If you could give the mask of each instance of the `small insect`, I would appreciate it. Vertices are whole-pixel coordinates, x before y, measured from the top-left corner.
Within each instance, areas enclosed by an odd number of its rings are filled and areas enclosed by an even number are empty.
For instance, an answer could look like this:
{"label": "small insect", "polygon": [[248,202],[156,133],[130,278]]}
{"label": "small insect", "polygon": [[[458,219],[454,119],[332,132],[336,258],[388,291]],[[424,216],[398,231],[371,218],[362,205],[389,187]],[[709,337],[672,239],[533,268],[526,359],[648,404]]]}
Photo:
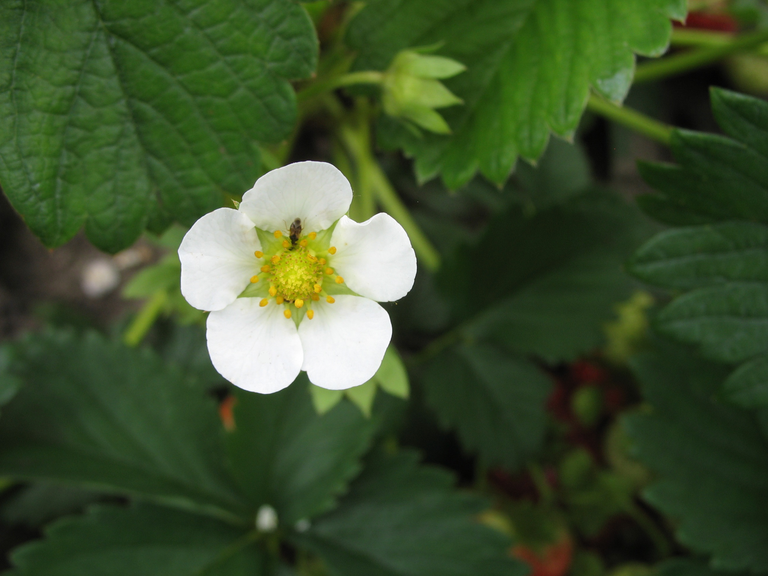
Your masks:
{"label": "small insect", "polygon": [[302,230],[302,223],[300,218],[296,218],[292,223],[290,227],[290,232],[289,236],[293,247],[298,243]]}

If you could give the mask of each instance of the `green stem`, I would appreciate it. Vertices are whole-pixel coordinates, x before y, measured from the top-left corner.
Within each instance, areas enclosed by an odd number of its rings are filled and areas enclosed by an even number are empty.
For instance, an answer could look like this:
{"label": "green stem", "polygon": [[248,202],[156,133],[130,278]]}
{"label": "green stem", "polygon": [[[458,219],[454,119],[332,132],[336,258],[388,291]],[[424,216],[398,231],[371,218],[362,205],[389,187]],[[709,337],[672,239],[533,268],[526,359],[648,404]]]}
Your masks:
{"label": "green stem", "polygon": [[550,505],[555,502],[555,494],[547,479],[545,474],[541,467],[536,463],[530,463],[527,468],[531,479],[533,482],[539,494],[540,500],[543,504]]}
{"label": "green stem", "polygon": [[670,145],[672,131],[671,127],[646,116],[634,110],[614,104],[593,94],[590,96],[587,107],[590,111],[614,121],[663,144]]}
{"label": "green stem", "polygon": [[710,46],[695,50],[688,51],[658,60],[642,64],[637,67],[634,78],[634,83],[639,83],[657,80],[668,76],[677,74],[716,62],[729,55],[749,50],[768,41],[768,29],[753,33],[740,36],[728,43]]}
{"label": "green stem", "polygon": [[345,124],[339,131],[339,135],[348,151],[354,159],[360,179],[370,185],[377,199],[387,213],[400,223],[407,232],[417,256],[423,264],[429,271],[434,272],[440,268],[440,255],[415,221],[375,159],[371,150],[369,137],[361,138],[357,133],[355,127]]}
{"label": "green stem", "polygon": [[376,71],[360,71],[332,77],[312,83],[297,93],[297,99],[300,104],[314,97],[337,89],[346,86],[365,84],[369,84],[380,85],[384,79],[384,73]]}
{"label": "green stem", "polygon": [[157,291],[150,299],[146,301],[141,309],[131,322],[124,334],[123,341],[128,347],[135,347],[141,342],[162,311],[166,303],[168,296],[165,291]]}
{"label": "green stem", "polygon": [[705,47],[722,46],[733,41],[736,36],[731,33],[709,31],[705,30],[693,29],[673,28],[670,45],[677,47]]}

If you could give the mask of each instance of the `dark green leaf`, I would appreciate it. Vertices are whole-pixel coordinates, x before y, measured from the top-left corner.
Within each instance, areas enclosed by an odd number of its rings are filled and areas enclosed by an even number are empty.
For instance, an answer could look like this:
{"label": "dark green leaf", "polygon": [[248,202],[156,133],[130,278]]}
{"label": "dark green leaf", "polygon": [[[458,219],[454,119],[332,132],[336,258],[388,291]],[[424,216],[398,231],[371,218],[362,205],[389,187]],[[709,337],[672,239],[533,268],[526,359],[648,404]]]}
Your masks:
{"label": "dark green leaf", "polygon": [[9,496],[8,500],[3,506],[0,515],[5,522],[12,524],[24,524],[31,527],[38,527],[59,517],[80,511],[87,505],[94,503],[101,495],[97,492],[50,482],[38,482],[25,487]]}
{"label": "dark green leaf", "polygon": [[11,367],[26,384],[5,408],[0,424],[0,473],[23,478],[58,480],[112,492],[136,494],[225,517],[239,516],[243,513],[244,503],[224,465],[221,444],[223,431],[212,400],[206,399],[198,386],[186,381],[177,369],[166,365],[149,350],[129,349],[93,334],[81,338],[64,333],[35,336],[19,347],[19,357]]}
{"label": "dark green leaf", "polygon": [[723,391],[730,400],[743,407],[768,407],[768,355],[764,354],[744,364],[734,371],[723,384]]}
{"label": "dark green leaf", "polygon": [[179,511],[145,505],[139,505],[128,509],[109,507],[92,508],[84,517],[61,520],[48,529],[45,540],[27,545],[16,551],[12,557],[19,576],[78,576],[104,574],[112,576],[259,576],[268,574],[265,555],[242,530],[217,520]]}
{"label": "dark green leaf", "polygon": [[360,469],[359,459],[369,446],[376,422],[364,417],[359,410],[348,402],[341,402],[325,414],[319,416],[313,408],[307,386],[306,377],[302,376],[289,388],[276,394],[262,395],[238,391],[234,415],[236,428],[228,437],[228,447],[233,470],[244,492],[249,498],[254,512],[267,503],[275,509],[280,523],[290,525],[299,520],[312,517],[331,508],[337,495],[345,489],[347,483]]}
{"label": "dark green leaf", "polygon": [[713,567],[730,570],[747,569],[755,571],[768,570],[768,507],[768,442],[766,421],[755,414],[717,403],[716,393],[726,375],[726,369],[681,352],[646,354],[635,363],[635,370],[641,382],[644,394],[653,409],[635,414],[626,420],[628,431],[636,447],[637,456],[657,474],[658,480],[646,490],[645,497],[666,515],[675,519],[678,537],[683,544],[697,551],[713,555]]}
{"label": "dark green leaf", "polygon": [[311,75],[315,66],[318,45],[309,18],[300,6],[287,0],[225,0],[207,3],[165,0],[136,2],[75,0],[64,3],[10,0],[0,5],[0,182],[15,208],[46,245],[57,246],[69,240],[84,224],[90,241],[106,251],[116,251],[134,242],[152,215],[157,219],[163,213],[189,225],[202,214],[222,205],[223,192],[239,195],[249,188],[260,172],[257,141],[278,141],[289,133],[296,119],[295,96],[288,80]]}
{"label": "dark green leaf", "polygon": [[657,57],[667,48],[671,27],[669,18],[683,19],[687,10],[684,0],[580,0],[577,4],[567,0],[378,0],[369,2],[349,27],[348,42],[359,53],[355,68],[385,70],[398,52],[406,48],[445,43],[439,52],[466,65],[469,70],[445,81],[446,86],[464,101],[464,105],[441,110],[454,134],[449,137],[429,134],[420,139],[389,121],[390,138],[416,157],[416,171],[422,180],[440,174],[451,189],[465,184],[478,171],[496,183],[505,181],[519,156],[535,160],[544,151],[551,131],[567,138],[573,135],[592,87],[612,100],[622,101],[631,83],[634,67],[634,53]]}
{"label": "dark green leaf", "polygon": [[599,345],[604,337],[602,325],[614,315],[613,304],[629,297],[633,284],[622,270],[622,263],[649,233],[650,229],[637,211],[612,193],[592,191],[572,198],[565,203],[527,217],[517,208],[498,216],[475,245],[464,247],[443,266],[441,284],[452,295],[457,319],[466,321],[464,329],[470,338],[498,342],[517,352],[537,355],[551,362],[573,359]]}
{"label": "dark green leaf", "polygon": [[456,429],[464,445],[471,451],[479,453],[484,462],[491,465],[502,465],[510,469],[517,469],[540,448],[546,429],[545,401],[553,384],[536,366],[525,360],[486,346],[472,346],[462,345],[448,350],[430,363],[425,380],[427,402],[437,413],[439,419],[444,426]]}
{"label": "dark green leaf", "polygon": [[768,226],[746,222],[730,222],[719,224],[684,228],[666,231],[656,236],[638,250],[629,263],[629,271],[634,275],[650,283],[671,288],[690,289],[736,281],[751,281],[768,282]]}
{"label": "dark green leaf", "polygon": [[768,349],[768,283],[732,283],[703,288],[686,294],[676,299],[661,311],[655,319],[655,325],[658,330],[681,341],[700,345],[703,354],[712,359],[727,362],[742,362]]}
{"label": "dark green leaf", "polygon": [[730,571],[726,572],[711,569],[702,562],[698,562],[690,559],[679,558],[675,558],[664,562],[657,567],[655,572],[656,576],[745,576],[749,573],[743,572],[734,573]]}
{"label": "dark green leaf", "polygon": [[473,521],[471,517],[483,509],[484,503],[472,495],[451,491],[452,478],[449,474],[434,468],[418,466],[416,454],[403,453],[397,456],[379,456],[369,461],[363,473],[352,485],[349,494],[343,498],[336,510],[318,519],[308,531],[293,536],[296,543],[318,554],[337,576],[466,576],[472,574],[487,576],[521,576],[527,572],[525,567],[509,558],[508,549],[509,544],[505,536]]}

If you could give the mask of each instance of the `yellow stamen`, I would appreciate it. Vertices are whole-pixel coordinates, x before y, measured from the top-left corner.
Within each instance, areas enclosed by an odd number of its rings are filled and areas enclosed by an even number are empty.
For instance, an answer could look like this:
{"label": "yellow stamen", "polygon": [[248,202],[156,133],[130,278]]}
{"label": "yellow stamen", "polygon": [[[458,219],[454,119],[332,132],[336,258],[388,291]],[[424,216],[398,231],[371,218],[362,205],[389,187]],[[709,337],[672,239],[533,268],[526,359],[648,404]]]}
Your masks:
{"label": "yellow stamen", "polygon": [[286,308],[283,313],[286,319],[290,319],[292,315],[291,310],[287,308]]}
{"label": "yellow stamen", "polygon": [[311,254],[308,254],[307,257],[307,259],[313,262],[315,262],[318,260],[317,257]]}
{"label": "yellow stamen", "polygon": [[319,301],[319,297],[320,298],[318,294],[313,293],[310,297],[313,301]]}
{"label": "yellow stamen", "polygon": [[308,234],[309,239],[311,240],[315,240],[316,236],[317,238],[317,234],[316,232],[312,232]]}
{"label": "yellow stamen", "polygon": [[259,303],[260,307],[264,307],[268,305],[269,301],[267,298],[263,298]]}
{"label": "yellow stamen", "polygon": [[279,304],[283,304],[284,302],[284,297],[282,296],[278,296],[276,299],[276,303]]}
{"label": "yellow stamen", "polygon": [[329,254],[333,255],[334,254],[337,252],[337,248],[335,247],[330,247],[328,250]]}
{"label": "yellow stamen", "polygon": [[251,277],[250,280],[251,283],[257,283],[259,280],[259,276],[257,275],[255,275]]}
{"label": "yellow stamen", "polygon": [[304,303],[304,300],[300,299],[296,299],[294,303],[297,309],[303,307]]}
{"label": "yellow stamen", "polygon": [[276,230],[274,233],[274,237],[279,239],[280,238],[281,238],[283,234],[282,233],[280,230]]}
{"label": "yellow stamen", "polygon": [[314,316],[314,311],[310,309],[309,309],[306,314],[309,319],[312,320]]}
{"label": "yellow stamen", "polygon": [[313,288],[315,292],[316,293],[320,293],[322,290],[322,286],[319,284],[315,284]]}
{"label": "yellow stamen", "polygon": [[342,284],[344,281],[343,277],[339,276],[336,276],[335,281],[338,284]]}
{"label": "yellow stamen", "polygon": [[256,258],[262,258],[264,254],[260,251],[255,251],[254,254]]}
{"label": "yellow stamen", "polygon": [[335,300],[332,296],[327,296],[326,299],[327,303],[332,304],[336,301]]}
{"label": "yellow stamen", "polygon": [[282,243],[283,248],[289,248],[290,246],[290,242],[288,240],[284,240]]}
{"label": "yellow stamen", "polygon": [[308,243],[307,239],[304,239],[299,242],[300,246],[305,247],[309,244]]}
{"label": "yellow stamen", "polygon": [[332,275],[334,272],[335,271],[331,268],[329,267],[325,269],[324,273],[327,275]]}
{"label": "yellow stamen", "polygon": [[321,258],[320,257],[319,262],[321,265],[325,265],[327,261],[326,260],[325,258]]}
{"label": "yellow stamen", "polygon": [[261,272],[267,273],[271,270],[269,265],[265,265],[260,268]]}
{"label": "yellow stamen", "polygon": [[277,264],[280,260],[280,256],[281,255],[277,254],[273,256],[272,255],[271,261],[273,264]]}
{"label": "yellow stamen", "polygon": [[270,296],[276,296],[277,290],[274,286],[270,286],[269,291]]}

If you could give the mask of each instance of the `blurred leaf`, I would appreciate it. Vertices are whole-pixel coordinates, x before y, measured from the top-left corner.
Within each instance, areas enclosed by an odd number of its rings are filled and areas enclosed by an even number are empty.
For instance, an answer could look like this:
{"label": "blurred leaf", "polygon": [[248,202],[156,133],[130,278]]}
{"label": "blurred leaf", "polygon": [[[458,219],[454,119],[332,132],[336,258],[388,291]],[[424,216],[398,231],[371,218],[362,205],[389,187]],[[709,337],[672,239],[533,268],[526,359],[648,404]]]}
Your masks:
{"label": "blurred leaf", "polygon": [[38,482],[23,488],[18,492],[11,495],[0,511],[0,517],[9,524],[24,524],[31,527],[37,527],[62,516],[80,511],[87,505],[94,503],[101,495],[97,492],[50,482]]}
{"label": "blurred leaf", "polygon": [[209,390],[218,386],[229,386],[226,381],[215,369],[211,363],[207,348],[206,333],[205,327],[197,324],[189,325],[181,325],[172,321],[155,323],[149,338],[153,348],[163,359],[166,363],[175,365],[182,371],[186,382],[197,382],[203,390]]}
{"label": "blurred leaf", "polygon": [[752,413],[717,403],[715,395],[727,372],[723,367],[700,360],[689,353],[668,351],[643,355],[635,362],[635,371],[641,383],[644,395],[653,409],[629,416],[625,422],[629,434],[635,445],[638,458],[656,473],[657,481],[644,491],[646,499],[675,521],[680,542],[698,552],[711,554],[713,566],[718,569],[768,571],[768,508],[764,505],[768,500],[768,421],[765,414]]}
{"label": "blurred leaf", "polygon": [[325,413],[331,409],[343,399],[344,395],[344,390],[330,390],[313,385],[310,385],[310,393],[313,405],[317,413],[321,415]]}
{"label": "blurred leaf", "polygon": [[743,407],[768,407],[768,354],[763,354],[750,361],[743,364],[730,375],[723,384],[723,391],[730,400]]}
{"label": "blurred leaf", "polygon": [[451,491],[452,477],[441,470],[418,465],[416,455],[410,451],[394,456],[378,455],[368,461],[364,471],[334,511],[316,520],[306,532],[293,534],[293,541],[319,555],[337,576],[464,576],[472,574],[487,576],[521,576],[527,572],[525,566],[508,557],[508,539],[498,532],[472,521],[472,516],[483,510],[484,502],[472,495]]}
{"label": "blurred leaf", "polygon": [[12,367],[13,373],[25,381],[25,385],[6,407],[0,422],[0,473],[22,478],[54,480],[75,483],[105,491],[137,495],[227,518],[239,517],[245,505],[221,459],[222,427],[212,400],[206,399],[199,387],[185,380],[179,370],[165,364],[149,350],[129,349],[91,333],[81,338],[64,332],[33,336],[18,347],[19,355]]}
{"label": "blurred leaf", "polygon": [[46,532],[45,540],[25,545],[13,553],[12,559],[17,568],[17,576],[77,576],[103,574],[114,576],[259,576],[271,574],[265,555],[246,535],[245,529],[210,518],[142,504],[126,509],[105,506],[93,508],[83,517],[64,519],[52,525]]}
{"label": "blurred leaf", "polygon": [[517,156],[536,160],[544,150],[551,132],[571,138],[585,107],[590,86],[614,101],[622,101],[630,86],[634,69],[634,53],[657,57],[667,49],[671,28],[669,18],[684,19],[687,7],[684,0],[580,0],[577,5],[567,0],[371,0],[350,24],[347,41],[359,55],[354,68],[385,70],[399,50],[442,42],[441,54],[467,65],[467,71],[444,82],[465,104],[446,109],[443,113],[454,134],[450,137],[428,134],[419,139],[392,120],[382,123],[388,139],[416,158],[416,172],[422,181],[440,174],[450,189],[455,189],[468,182],[477,171],[498,184],[504,181],[513,169]]}
{"label": "blurred leaf", "polygon": [[723,571],[715,570],[709,567],[703,562],[685,558],[674,558],[664,562],[657,566],[655,573],[654,571],[655,576],[746,576],[748,572],[741,572]]}
{"label": "blurred leaf", "polygon": [[113,252],[132,244],[152,218],[156,230],[174,219],[187,224],[221,205],[224,192],[238,196],[251,187],[260,170],[257,140],[276,142],[288,135],[296,120],[295,94],[288,80],[308,77],[315,69],[318,42],[304,9],[292,2],[267,0],[223,0],[215,3],[90,1],[78,0],[60,5],[44,2],[31,5],[21,0],[11,0],[0,5],[0,165],[2,188],[28,225],[48,247],[64,244],[84,225],[89,239],[102,250]]}
{"label": "blurred leaf", "polygon": [[22,381],[11,373],[10,368],[12,361],[12,349],[8,344],[0,346],[0,406],[4,405],[12,399],[22,385]]}
{"label": "blurred leaf", "polygon": [[652,230],[637,211],[611,192],[590,191],[527,218],[517,207],[498,216],[475,244],[461,248],[452,260],[446,261],[439,278],[440,284],[453,300],[456,319],[465,322],[462,332],[471,340],[489,340],[503,345],[516,352],[537,355],[549,362],[568,361],[598,346],[604,339],[602,324],[614,316],[613,303],[629,298],[634,285],[622,270],[622,263]]}
{"label": "blurred leaf", "polygon": [[510,469],[520,468],[529,457],[537,452],[543,441],[547,422],[545,403],[553,384],[533,363],[488,346],[460,345],[447,350],[429,364],[425,378],[426,400],[435,411],[442,425],[446,427],[455,428],[467,449],[478,453],[486,465],[502,465]]}
{"label": "blurred leaf", "polygon": [[177,254],[173,253],[166,256],[160,261],[141,270],[129,280],[123,289],[122,293],[125,298],[134,299],[148,298],[160,290],[166,291],[180,287],[181,265]]}
{"label": "blurred leaf", "polygon": [[346,402],[341,402],[324,415],[318,415],[312,406],[305,376],[301,376],[288,388],[272,395],[262,395],[236,390],[237,403],[234,410],[235,430],[228,435],[227,444],[232,469],[243,491],[250,500],[253,515],[263,505],[268,504],[276,510],[280,525],[291,525],[300,520],[312,517],[331,508],[337,495],[344,490],[348,481],[361,470],[359,460],[368,447],[376,427],[375,421],[364,417],[357,408]]}

